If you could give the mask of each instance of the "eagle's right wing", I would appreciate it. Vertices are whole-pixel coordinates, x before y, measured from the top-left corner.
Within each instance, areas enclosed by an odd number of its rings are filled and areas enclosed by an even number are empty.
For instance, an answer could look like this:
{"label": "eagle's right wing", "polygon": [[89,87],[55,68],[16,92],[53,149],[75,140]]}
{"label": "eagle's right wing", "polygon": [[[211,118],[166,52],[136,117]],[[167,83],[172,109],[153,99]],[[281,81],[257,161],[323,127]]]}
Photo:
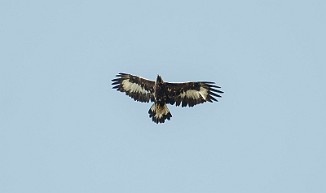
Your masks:
{"label": "eagle's right wing", "polygon": [[141,102],[145,102],[154,101],[154,94],[153,96],[155,82],[147,79],[129,74],[123,73],[119,73],[119,74],[115,76],[118,77],[112,80],[112,85],[114,85],[113,89],[117,89],[119,91],[124,92],[129,96],[135,100]]}
{"label": "eagle's right wing", "polygon": [[182,105],[182,107],[188,106],[191,107],[195,105],[203,103],[207,101],[210,102],[216,101],[218,100],[214,97],[220,97],[223,92],[218,89],[222,88],[218,86],[213,82],[209,82],[205,81],[207,82],[192,82],[176,83],[172,83],[166,82],[167,95],[168,97],[167,102],[171,104],[171,105],[176,104],[176,106]]}

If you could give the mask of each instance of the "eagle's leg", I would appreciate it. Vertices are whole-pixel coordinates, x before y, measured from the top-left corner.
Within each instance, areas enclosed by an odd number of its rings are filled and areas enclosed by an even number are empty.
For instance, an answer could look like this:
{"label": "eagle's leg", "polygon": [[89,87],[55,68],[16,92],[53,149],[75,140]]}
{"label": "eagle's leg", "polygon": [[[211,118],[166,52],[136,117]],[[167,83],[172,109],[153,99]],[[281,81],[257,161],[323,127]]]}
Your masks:
{"label": "eagle's leg", "polygon": [[149,117],[152,118],[152,121],[158,124],[159,123],[164,123],[167,118],[169,121],[172,116],[166,104],[154,103],[151,107],[148,112],[149,113]]}

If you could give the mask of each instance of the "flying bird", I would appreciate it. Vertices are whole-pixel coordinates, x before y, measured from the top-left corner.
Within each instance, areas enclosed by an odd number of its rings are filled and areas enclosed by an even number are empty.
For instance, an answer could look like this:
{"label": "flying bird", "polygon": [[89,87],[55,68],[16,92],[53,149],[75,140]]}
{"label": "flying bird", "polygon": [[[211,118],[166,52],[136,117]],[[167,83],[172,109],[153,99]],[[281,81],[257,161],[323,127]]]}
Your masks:
{"label": "flying bird", "polygon": [[157,75],[156,81],[149,80],[141,77],[125,73],[119,73],[112,81],[113,88],[125,93],[136,101],[143,102],[154,102],[148,111],[149,115],[153,122],[157,123],[164,123],[167,118],[169,121],[172,116],[166,104],[168,104],[185,107],[187,106],[192,107],[195,105],[203,103],[208,101],[209,102],[217,101],[216,97],[221,97],[220,93],[224,93],[218,89],[222,88],[218,86],[213,82],[204,81],[200,82],[182,82],[180,83],[164,82],[160,75]]}

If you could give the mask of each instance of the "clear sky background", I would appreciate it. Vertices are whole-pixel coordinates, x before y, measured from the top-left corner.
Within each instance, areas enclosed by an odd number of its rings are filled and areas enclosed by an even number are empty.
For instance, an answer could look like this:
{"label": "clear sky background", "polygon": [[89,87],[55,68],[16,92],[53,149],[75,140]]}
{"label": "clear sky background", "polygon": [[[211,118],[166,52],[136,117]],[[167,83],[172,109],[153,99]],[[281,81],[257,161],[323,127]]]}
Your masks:
{"label": "clear sky background", "polygon": [[[0,0],[0,193],[7,193],[81,193],[85,192],[150,193],[244,192],[253,193],[326,192],[326,35],[326,3],[322,0],[311,0],[187,1],[107,1],[103,0],[82,1]],[[119,71],[154,79],[158,73],[167,81],[191,81],[200,80],[215,81],[225,93],[218,103],[207,103],[190,108],[168,106],[173,116],[169,122],[157,125],[148,116],[149,103],[138,103],[111,88],[111,81]]]}

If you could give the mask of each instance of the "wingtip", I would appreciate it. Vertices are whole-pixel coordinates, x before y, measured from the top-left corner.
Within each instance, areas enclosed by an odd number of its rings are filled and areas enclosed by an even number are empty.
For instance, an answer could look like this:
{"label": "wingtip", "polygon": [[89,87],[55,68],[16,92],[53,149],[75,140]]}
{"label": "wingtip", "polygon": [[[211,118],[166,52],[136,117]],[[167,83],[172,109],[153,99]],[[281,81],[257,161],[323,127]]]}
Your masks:
{"label": "wingtip", "polygon": [[118,89],[120,85],[116,85],[111,88],[113,89]]}
{"label": "wingtip", "polygon": [[208,92],[210,96],[211,95],[217,97],[221,97],[221,96],[213,92]]}
{"label": "wingtip", "polygon": [[123,76],[126,75],[130,75],[128,73],[120,72],[119,75]]}
{"label": "wingtip", "polygon": [[211,87],[217,88],[221,88],[221,87],[215,84],[209,85]]}
{"label": "wingtip", "polygon": [[208,84],[217,84],[215,82],[211,81],[203,81],[203,83]]}
{"label": "wingtip", "polygon": [[117,77],[121,77],[127,74],[124,73],[119,73],[115,76]]}
{"label": "wingtip", "polygon": [[117,82],[121,79],[120,78],[116,78],[111,80],[113,82]]}

